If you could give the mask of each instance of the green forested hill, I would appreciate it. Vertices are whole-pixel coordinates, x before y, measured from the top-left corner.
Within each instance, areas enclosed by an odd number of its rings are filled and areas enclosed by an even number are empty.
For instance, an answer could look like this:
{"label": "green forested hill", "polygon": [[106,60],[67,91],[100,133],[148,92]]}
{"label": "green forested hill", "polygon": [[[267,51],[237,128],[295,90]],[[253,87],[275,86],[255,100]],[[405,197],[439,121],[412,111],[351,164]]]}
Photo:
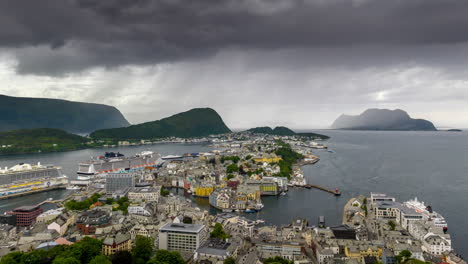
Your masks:
{"label": "green forested hill", "polygon": [[100,104],[85,103],[54,99],[38,98],[12,97],[0,95],[0,131],[7,131],[20,129],[41,128],[53,128],[62,129],[74,133],[89,133],[98,129],[110,128],[128,126],[129,124],[122,114],[114,107],[106,105]]}
{"label": "green forested hill", "polygon": [[169,137],[182,137],[182,138],[207,136],[213,134],[219,134],[231,132],[216,111],[210,108],[197,108],[181,113],[156,121],[148,122],[127,127],[99,130],[92,133],[90,137],[98,139],[119,139],[123,140],[142,139],[151,139]]}
{"label": "green forested hill", "polygon": [[32,153],[33,152],[45,152],[64,151],[80,149],[86,147],[87,139],[83,137],[69,133],[63,130],[46,128],[39,128],[35,129],[26,129],[4,132],[0,132],[0,154]]}
{"label": "green forested hill", "polygon": [[246,131],[253,133],[262,134],[274,135],[281,136],[292,136],[296,135],[308,137],[319,138],[326,139],[330,138],[328,136],[315,133],[297,133],[290,129],[286,127],[282,126],[278,126],[273,129],[269,127],[260,127],[252,128]]}

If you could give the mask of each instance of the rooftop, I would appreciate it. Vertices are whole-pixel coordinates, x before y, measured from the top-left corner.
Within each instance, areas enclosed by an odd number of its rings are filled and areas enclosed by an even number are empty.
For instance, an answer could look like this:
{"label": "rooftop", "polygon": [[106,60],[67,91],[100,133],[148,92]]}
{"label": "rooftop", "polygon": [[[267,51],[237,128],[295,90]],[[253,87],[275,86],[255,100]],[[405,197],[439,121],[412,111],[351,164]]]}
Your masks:
{"label": "rooftop", "polygon": [[18,211],[31,211],[35,210],[39,208],[39,206],[35,205],[31,206],[21,206],[14,209],[13,211],[17,212]]}
{"label": "rooftop", "polygon": [[196,224],[173,223],[172,223],[168,223],[166,224],[160,228],[160,232],[174,232],[193,233],[199,233],[204,227],[204,225]]}

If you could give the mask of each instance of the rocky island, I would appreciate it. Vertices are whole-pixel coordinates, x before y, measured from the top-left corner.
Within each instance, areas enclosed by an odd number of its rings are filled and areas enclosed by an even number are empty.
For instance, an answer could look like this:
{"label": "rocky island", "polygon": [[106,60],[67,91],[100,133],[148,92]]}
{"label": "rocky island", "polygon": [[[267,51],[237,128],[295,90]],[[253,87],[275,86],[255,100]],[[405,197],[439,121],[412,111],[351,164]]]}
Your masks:
{"label": "rocky island", "polygon": [[333,129],[358,130],[383,130],[406,131],[435,131],[437,130],[432,122],[422,119],[412,119],[405,111],[398,109],[393,110],[385,109],[368,109],[361,114],[356,116],[346,115],[342,115],[335,120],[331,127]]}

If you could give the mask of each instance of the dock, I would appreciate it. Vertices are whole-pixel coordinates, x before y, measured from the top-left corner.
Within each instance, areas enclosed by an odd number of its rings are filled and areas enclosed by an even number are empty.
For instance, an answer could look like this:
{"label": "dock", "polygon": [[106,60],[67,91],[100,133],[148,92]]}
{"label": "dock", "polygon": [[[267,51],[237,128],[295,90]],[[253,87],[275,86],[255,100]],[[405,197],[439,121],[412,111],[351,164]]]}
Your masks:
{"label": "dock", "polygon": [[2,200],[14,198],[28,195],[42,192],[46,192],[56,190],[62,189],[66,189],[67,188],[63,185],[56,185],[58,186],[53,186],[51,187],[34,190],[33,190],[22,192],[0,196],[0,200]]}
{"label": "dock", "polygon": [[306,184],[304,187],[308,189],[314,188],[317,189],[330,193],[336,196],[340,196],[341,194],[341,192],[337,189],[334,190],[323,187],[318,185]]}

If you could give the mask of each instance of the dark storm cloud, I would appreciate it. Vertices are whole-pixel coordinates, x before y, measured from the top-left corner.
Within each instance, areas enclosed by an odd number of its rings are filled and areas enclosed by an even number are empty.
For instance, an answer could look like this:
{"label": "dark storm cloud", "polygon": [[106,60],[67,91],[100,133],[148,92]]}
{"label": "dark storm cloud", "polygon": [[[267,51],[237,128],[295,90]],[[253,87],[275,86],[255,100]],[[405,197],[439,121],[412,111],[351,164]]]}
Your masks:
{"label": "dark storm cloud", "polygon": [[262,49],[323,47],[353,45],[407,45],[450,44],[468,41],[468,1],[452,0],[257,0],[105,0],[44,0],[40,1],[18,0],[5,0],[0,3],[0,47],[10,49],[18,60],[18,71],[23,73],[56,74],[77,71],[95,66],[109,67],[132,64],[140,65],[202,57],[226,49]]}

